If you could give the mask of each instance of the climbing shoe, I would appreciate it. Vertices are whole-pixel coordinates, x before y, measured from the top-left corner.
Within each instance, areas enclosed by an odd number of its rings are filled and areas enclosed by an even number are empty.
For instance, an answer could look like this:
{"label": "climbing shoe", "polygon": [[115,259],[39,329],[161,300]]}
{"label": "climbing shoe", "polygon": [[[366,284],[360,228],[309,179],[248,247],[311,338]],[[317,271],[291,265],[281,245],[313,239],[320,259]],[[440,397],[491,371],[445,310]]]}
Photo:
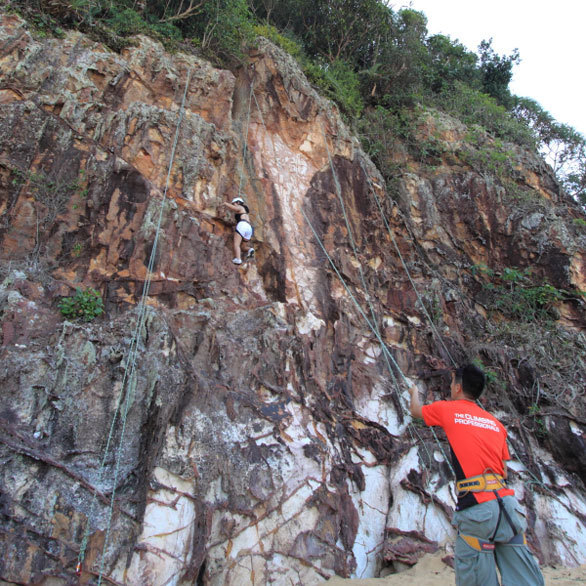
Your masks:
{"label": "climbing shoe", "polygon": [[250,248],[247,253],[247,259],[249,258],[253,258],[255,254],[255,252],[254,248]]}
{"label": "climbing shoe", "polygon": [[242,260],[238,258],[235,258],[231,261],[235,264],[238,265],[242,264]]}

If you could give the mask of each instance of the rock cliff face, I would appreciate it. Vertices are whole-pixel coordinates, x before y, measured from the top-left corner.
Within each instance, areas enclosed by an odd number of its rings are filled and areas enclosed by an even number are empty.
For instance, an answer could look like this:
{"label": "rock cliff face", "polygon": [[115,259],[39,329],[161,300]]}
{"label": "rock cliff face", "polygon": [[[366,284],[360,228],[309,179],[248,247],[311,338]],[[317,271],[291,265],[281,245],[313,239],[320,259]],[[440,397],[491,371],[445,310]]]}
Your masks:
{"label": "rock cliff face", "polygon": [[[397,190],[388,197],[381,177],[330,103],[318,96],[289,57],[262,39],[248,66],[234,74],[184,54],[171,55],[146,37],[118,55],[74,32],[61,39],[35,40],[18,16],[0,16],[0,238],[2,243],[0,445],[0,577],[5,583],[62,585],[73,581],[80,548],[85,556],[79,583],[94,583],[102,571],[108,584],[316,584],[333,575],[375,577],[384,565],[414,564],[419,554],[450,540],[453,491],[444,438],[410,422],[401,372],[432,400],[449,381],[441,373],[461,361],[480,357],[492,372],[485,403],[510,429],[512,483],[529,515],[529,544],[542,562],[572,565],[586,562],[584,305],[578,293],[555,302],[556,323],[544,333],[528,320],[514,322],[496,308],[488,276],[530,267],[539,280],[573,293],[586,289],[586,259],[578,209],[564,199],[549,168],[539,158],[508,145],[509,187],[480,165],[482,154],[500,147],[481,133],[471,145],[468,129],[440,115],[424,115],[416,132],[444,145],[433,165],[415,158],[396,141]],[[256,258],[240,267],[232,265],[232,220],[218,205],[243,192],[255,225]],[[90,323],[64,320],[56,304],[79,288],[95,287],[104,298],[105,314]],[[146,306],[139,306],[160,217],[160,236]]]}

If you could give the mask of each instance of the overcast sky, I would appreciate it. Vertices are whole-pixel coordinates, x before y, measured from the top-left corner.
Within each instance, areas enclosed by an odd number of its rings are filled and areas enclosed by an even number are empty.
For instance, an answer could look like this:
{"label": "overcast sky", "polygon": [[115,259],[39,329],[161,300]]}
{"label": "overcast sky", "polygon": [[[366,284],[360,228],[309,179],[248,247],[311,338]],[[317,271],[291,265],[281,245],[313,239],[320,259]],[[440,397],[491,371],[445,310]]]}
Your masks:
{"label": "overcast sky", "polygon": [[586,0],[558,0],[554,2],[542,0],[494,0],[480,3],[473,0],[396,0],[388,3],[395,10],[409,6],[424,13],[428,19],[429,34],[441,33],[458,40],[475,53],[482,39],[493,38],[493,47],[497,53],[509,55],[516,48],[520,49],[521,63],[513,68],[513,79],[509,87],[513,94],[534,99],[559,121],[571,125],[586,137],[586,45],[583,40],[586,32]]}

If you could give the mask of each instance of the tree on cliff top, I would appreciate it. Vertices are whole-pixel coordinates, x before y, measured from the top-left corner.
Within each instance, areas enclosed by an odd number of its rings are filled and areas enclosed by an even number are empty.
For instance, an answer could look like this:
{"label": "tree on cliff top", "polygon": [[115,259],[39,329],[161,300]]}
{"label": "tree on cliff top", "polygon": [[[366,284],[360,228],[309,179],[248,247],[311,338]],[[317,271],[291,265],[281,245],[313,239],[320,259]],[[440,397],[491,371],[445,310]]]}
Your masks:
{"label": "tree on cliff top", "polygon": [[513,65],[518,64],[520,60],[518,49],[514,49],[513,53],[508,56],[502,56],[497,54],[492,47],[492,38],[487,41],[483,40],[479,45],[480,59],[481,63],[480,68],[482,75],[482,85],[484,92],[496,99],[499,103],[508,108],[512,107],[513,101],[509,88],[513,73]]}
{"label": "tree on cliff top", "polygon": [[444,35],[427,36],[427,18],[423,13],[410,9],[394,10],[381,0],[145,0],[141,4],[131,0],[13,0],[10,7],[17,7],[46,34],[55,32],[58,23],[70,27],[76,27],[117,49],[121,48],[133,34],[149,34],[168,44],[189,41],[184,50],[198,50],[207,58],[227,67],[238,66],[246,59],[246,49],[259,31],[296,55],[310,79],[326,95],[337,102],[351,122],[358,121],[364,109],[382,107],[400,118],[402,109],[410,109],[419,104],[446,111],[469,124],[478,124],[497,137],[539,149],[553,156],[553,165],[565,189],[574,196],[586,198],[586,140],[570,126],[559,124],[534,101],[511,96],[509,88],[514,66],[520,61],[517,49],[510,55],[498,55],[492,47],[492,39],[480,43],[478,55]]}

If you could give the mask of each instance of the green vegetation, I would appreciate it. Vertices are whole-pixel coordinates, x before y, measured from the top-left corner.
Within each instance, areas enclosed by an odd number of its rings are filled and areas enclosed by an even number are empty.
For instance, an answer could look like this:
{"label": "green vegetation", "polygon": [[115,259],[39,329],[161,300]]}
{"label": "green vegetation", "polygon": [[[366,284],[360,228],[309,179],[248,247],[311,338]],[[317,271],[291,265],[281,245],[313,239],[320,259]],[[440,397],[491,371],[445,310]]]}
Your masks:
{"label": "green vegetation", "polygon": [[583,136],[569,125],[559,123],[535,101],[528,98],[522,98],[514,97],[511,113],[533,133],[540,147],[541,152],[547,155],[552,164],[557,176],[565,190],[586,205],[586,142]]}
{"label": "green vegetation", "polygon": [[509,176],[513,170],[512,163],[514,160],[515,152],[498,138],[491,141],[482,143],[476,142],[473,133],[468,133],[468,144],[474,148],[466,148],[459,152],[459,156],[462,161],[481,172],[489,172],[503,179]]}
{"label": "green vegetation", "polygon": [[[42,170],[24,171],[16,167],[9,168],[12,186],[19,190],[26,186],[34,200],[39,204],[36,210],[38,227],[46,227],[54,220],[56,216],[64,211],[72,196],[77,193],[83,198],[87,197],[88,189],[84,187],[85,181],[84,170],[80,171],[79,177],[70,178],[70,169],[61,169],[47,173]],[[73,204],[74,210],[78,204]]]}
{"label": "green vegetation", "polygon": [[483,371],[486,377],[486,381],[488,385],[493,385],[500,389],[505,389],[506,383],[499,377],[497,372],[487,367],[479,357],[476,357],[472,362],[479,368]]}
{"label": "green vegetation", "polygon": [[446,88],[439,94],[433,96],[431,102],[435,107],[448,113],[470,126],[476,125],[498,138],[530,147],[536,147],[536,139],[529,127],[521,121],[514,117],[510,111],[496,101],[494,97],[479,91],[468,84],[458,81]]}
{"label": "green vegetation", "polygon": [[349,64],[341,60],[337,60],[331,63],[323,63],[310,61],[306,61],[304,69],[309,80],[318,87],[325,96],[337,102],[340,107],[342,112],[351,119],[355,119],[359,117],[364,107],[364,103],[360,91],[360,81],[358,76]]}
{"label": "green vegetation", "polygon": [[59,302],[58,307],[64,317],[68,319],[79,319],[85,322],[91,321],[103,313],[104,309],[103,301],[98,291],[92,288],[86,289],[84,292],[81,288],[77,288],[75,296],[65,297]]}
{"label": "green vegetation", "polygon": [[[222,66],[237,66],[246,60],[247,51],[259,35],[267,37],[297,59],[310,80],[324,94],[337,102],[342,112],[363,138],[366,149],[380,166],[387,180],[392,180],[396,171],[385,153],[385,133],[395,132],[398,140],[406,140],[408,151],[426,165],[436,165],[444,154],[439,140],[418,136],[406,129],[406,122],[416,119],[421,108],[446,112],[469,126],[476,126],[503,143],[516,143],[548,155],[565,190],[586,205],[586,140],[570,126],[558,123],[533,100],[512,95],[509,88],[514,66],[520,61],[517,49],[509,55],[498,55],[492,47],[492,39],[481,41],[476,54],[445,35],[428,35],[426,15],[413,9],[394,9],[381,0],[146,0],[140,3],[129,0],[62,0],[55,2],[32,0],[13,0],[10,7],[23,13],[39,34],[62,35],[65,28],[77,28],[117,50],[131,42],[131,35],[146,34],[162,41],[169,48],[196,51]],[[496,143],[491,152],[463,154],[468,163],[504,176],[508,165],[506,148],[499,156]]]}
{"label": "green vegetation", "polygon": [[536,437],[542,440],[547,438],[548,434],[547,425],[546,427],[545,420],[540,416],[541,412],[540,406],[536,403],[534,403],[529,406],[528,413],[529,417],[532,419],[533,425],[533,432],[535,433]]}
{"label": "green vegetation", "polygon": [[77,258],[81,255],[83,250],[83,246],[82,244],[78,242],[72,247],[71,254],[73,258]]}
{"label": "green vegetation", "polygon": [[267,38],[269,40],[281,48],[295,58],[301,61],[305,58],[302,47],[297,41],[282,34],[273,26],[269,24],[258,24],[254,26],[254,31],[255,35]]}
{"label": "green vegetation", "polygon": [[494,276],[494,271],[485,264],[481,263],[477,264],[471,266],[470,269],[471,273],[475,276],[480,275],[485,275],[489,277]]}
{"label": "green vegetation", "polygon": [[474,275],[485,277],[489,281],[483,281],[482,286],[488,294],[488,305],[491,310],[500,312],[507,318],[523,322],[549,321],[555,318],[555,304],[563,300],[575,297],[569,292],[558,289],[546,282],[537,283],[530,269],[521,269],[513,267],[507,268],[501,273],[497,274],[484,265],[475,265],[470,269]]}

